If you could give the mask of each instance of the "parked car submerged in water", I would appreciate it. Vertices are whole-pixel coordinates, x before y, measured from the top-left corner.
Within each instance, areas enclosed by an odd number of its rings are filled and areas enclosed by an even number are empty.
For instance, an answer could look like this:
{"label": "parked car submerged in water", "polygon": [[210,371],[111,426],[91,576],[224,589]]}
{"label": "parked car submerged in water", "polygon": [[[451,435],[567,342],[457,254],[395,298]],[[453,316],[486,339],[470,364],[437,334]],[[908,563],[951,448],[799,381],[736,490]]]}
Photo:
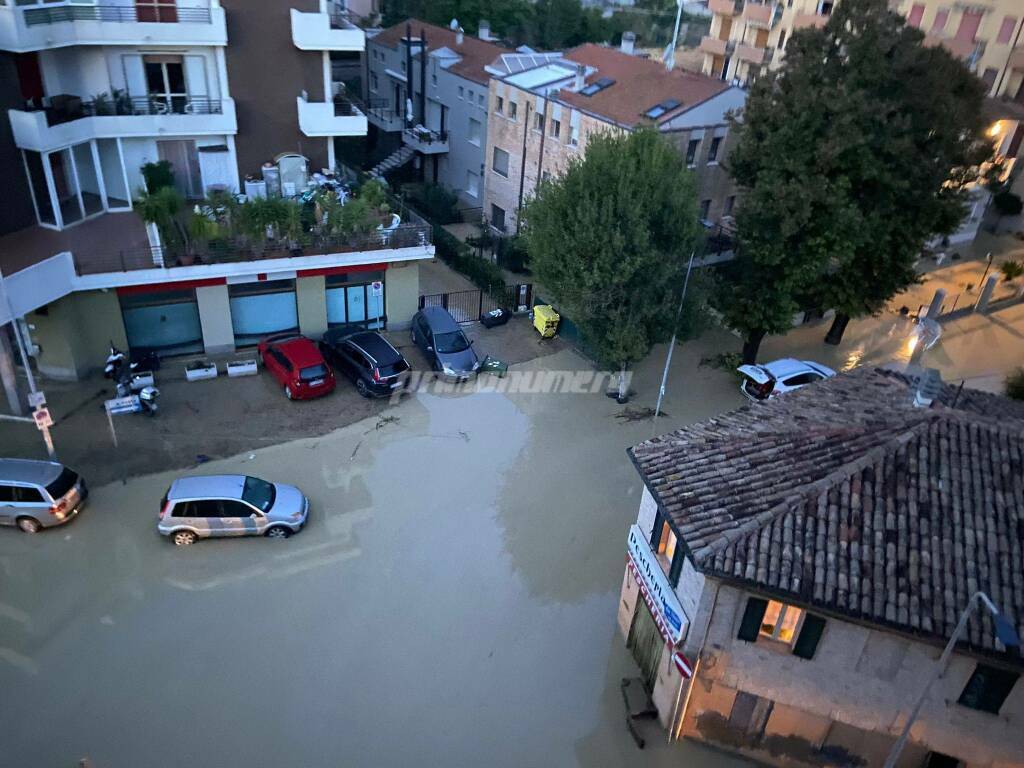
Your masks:
{"label": "parked car submerged in water", "polygon": [[413,317],[411,335],[413,343],[420,347],[434,369],[450,380],[465,381],[476,375],[481,363],[470,341],[448,311],[441,307],[428,307],[421,310]]}
{"label": "parked car submerged in water", "polygon": [[271,538],[285,538],[302,529],[308,518],[309,501],[296,486],[270,482],[246,475],[185,476],[174,481],[162,500],[159,514],[158,531],[179,546],[192,545],[198,538],[266,535]]}
{"label": "parked car submerged in water", "polygon": [[812,361],[803,361],[790,358],[785,358],[761,365],[742,365],[737,369],[744,377],[740,387],[743,394],[752,401],[762,401],[836,375],[834,370]]}
{"label": "parked car submerged in water", "polygon": [[12,525],[27,533],[35,533],[41,529],[61,525],[69,521],[78,514],[84,505],[88,492],[84,479],[74,471],[57,462],[19,459],[0,459],[0,525]]}

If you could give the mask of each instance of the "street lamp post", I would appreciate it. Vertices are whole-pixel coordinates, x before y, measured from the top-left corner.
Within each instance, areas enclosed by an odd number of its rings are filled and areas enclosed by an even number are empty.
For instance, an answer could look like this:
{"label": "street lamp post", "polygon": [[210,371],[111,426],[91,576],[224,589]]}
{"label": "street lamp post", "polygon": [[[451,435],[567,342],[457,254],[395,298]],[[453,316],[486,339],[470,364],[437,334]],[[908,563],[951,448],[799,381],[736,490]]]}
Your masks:
{"label": "street lamp post", "polygon": [[992,616],[996,631],[997,638],[1007,647],[1020,647],[1020,639],[1014,627],[1001,613],[985,592],[977,591],[969,600],[961,615],[958,623],[943,652],[933,672],[911,710],[902,732],[893,746],[883,768],[894,768],[907,741],[912,727],[915,722],[933,684],[944,676],[949,659],[979,601],[985,606]]}

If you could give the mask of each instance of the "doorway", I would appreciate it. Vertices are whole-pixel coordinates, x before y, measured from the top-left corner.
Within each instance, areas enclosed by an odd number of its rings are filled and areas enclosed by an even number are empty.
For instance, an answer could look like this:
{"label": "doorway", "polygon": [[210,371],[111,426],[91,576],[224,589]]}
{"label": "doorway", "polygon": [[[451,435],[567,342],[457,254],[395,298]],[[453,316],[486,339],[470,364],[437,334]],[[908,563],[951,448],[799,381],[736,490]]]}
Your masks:
{"label": "doorway", "polygon": [[654,682],[664,646],[664,642],[656,622],[648,606],[642,597],[638,597],[636,606],[627,641],[627,645],[640,668],[643,681],[648,692],[653,691]]}
{"label": "doorway", "polygon": [[151,108],[157,114],[173,113],[184,114],[188,100],[183,59],[181,56],[167,55],[145,55],[143,60],[147,91]]}
{"label": "doorway", "polygon": [[176,0],[135,0],[136,20],[142,22],[173,23],[178,21]]}

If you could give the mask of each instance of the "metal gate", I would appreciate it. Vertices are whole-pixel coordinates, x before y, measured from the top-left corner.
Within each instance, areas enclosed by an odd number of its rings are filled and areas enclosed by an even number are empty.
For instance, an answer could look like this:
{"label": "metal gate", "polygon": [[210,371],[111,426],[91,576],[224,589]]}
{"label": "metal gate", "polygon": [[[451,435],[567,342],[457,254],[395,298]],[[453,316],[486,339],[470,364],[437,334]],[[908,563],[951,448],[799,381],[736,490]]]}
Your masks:
{"label": "metal gate", "polygon": [[477,321],[484,314],[498,308],[502,308],[509,312],[528,311],[532,305],[532,284],[513,284],[486,291],[477,289],[425,295],[419,296],[419,308],[440,306],[447,310],[458,323],[468,323]]}

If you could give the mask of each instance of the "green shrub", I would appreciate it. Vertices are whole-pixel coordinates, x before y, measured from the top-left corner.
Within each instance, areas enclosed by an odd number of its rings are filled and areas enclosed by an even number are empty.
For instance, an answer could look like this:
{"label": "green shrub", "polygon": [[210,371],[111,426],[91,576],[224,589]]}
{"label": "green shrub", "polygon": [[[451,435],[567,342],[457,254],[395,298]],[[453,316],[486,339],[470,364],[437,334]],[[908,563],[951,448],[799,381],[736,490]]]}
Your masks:
{"label": "green shrub", "polygon": [[491,262],[476,255],[470,248],[448,232],[436,224],[433,228],[433,238],[436,255],[449,266],[464,275],[480,288],[484,290],[495,289],[505,284],[504,274],[500,268]]}
{"label": "green shrub", "polygon": [[1005,381],[1005,392],[1008,397],[1019,400],[1024,400],[1024,367],[1018,367],[1008,375]]}
{"label": "green shrub", "polygon": [[147,163],[141,166],[141,171],[145,182],[146,190],[153,195],[161,189],[174,186],[174,173],[170,162],[166,160],[161,160],[154,163]]}
{"label": "green shrub", "polygon": [[1019,277],[1024,274],[1024,265],[1020,261],[1008,260],[1001,265],[1000,269],[1006,281],[1011,281]]}

